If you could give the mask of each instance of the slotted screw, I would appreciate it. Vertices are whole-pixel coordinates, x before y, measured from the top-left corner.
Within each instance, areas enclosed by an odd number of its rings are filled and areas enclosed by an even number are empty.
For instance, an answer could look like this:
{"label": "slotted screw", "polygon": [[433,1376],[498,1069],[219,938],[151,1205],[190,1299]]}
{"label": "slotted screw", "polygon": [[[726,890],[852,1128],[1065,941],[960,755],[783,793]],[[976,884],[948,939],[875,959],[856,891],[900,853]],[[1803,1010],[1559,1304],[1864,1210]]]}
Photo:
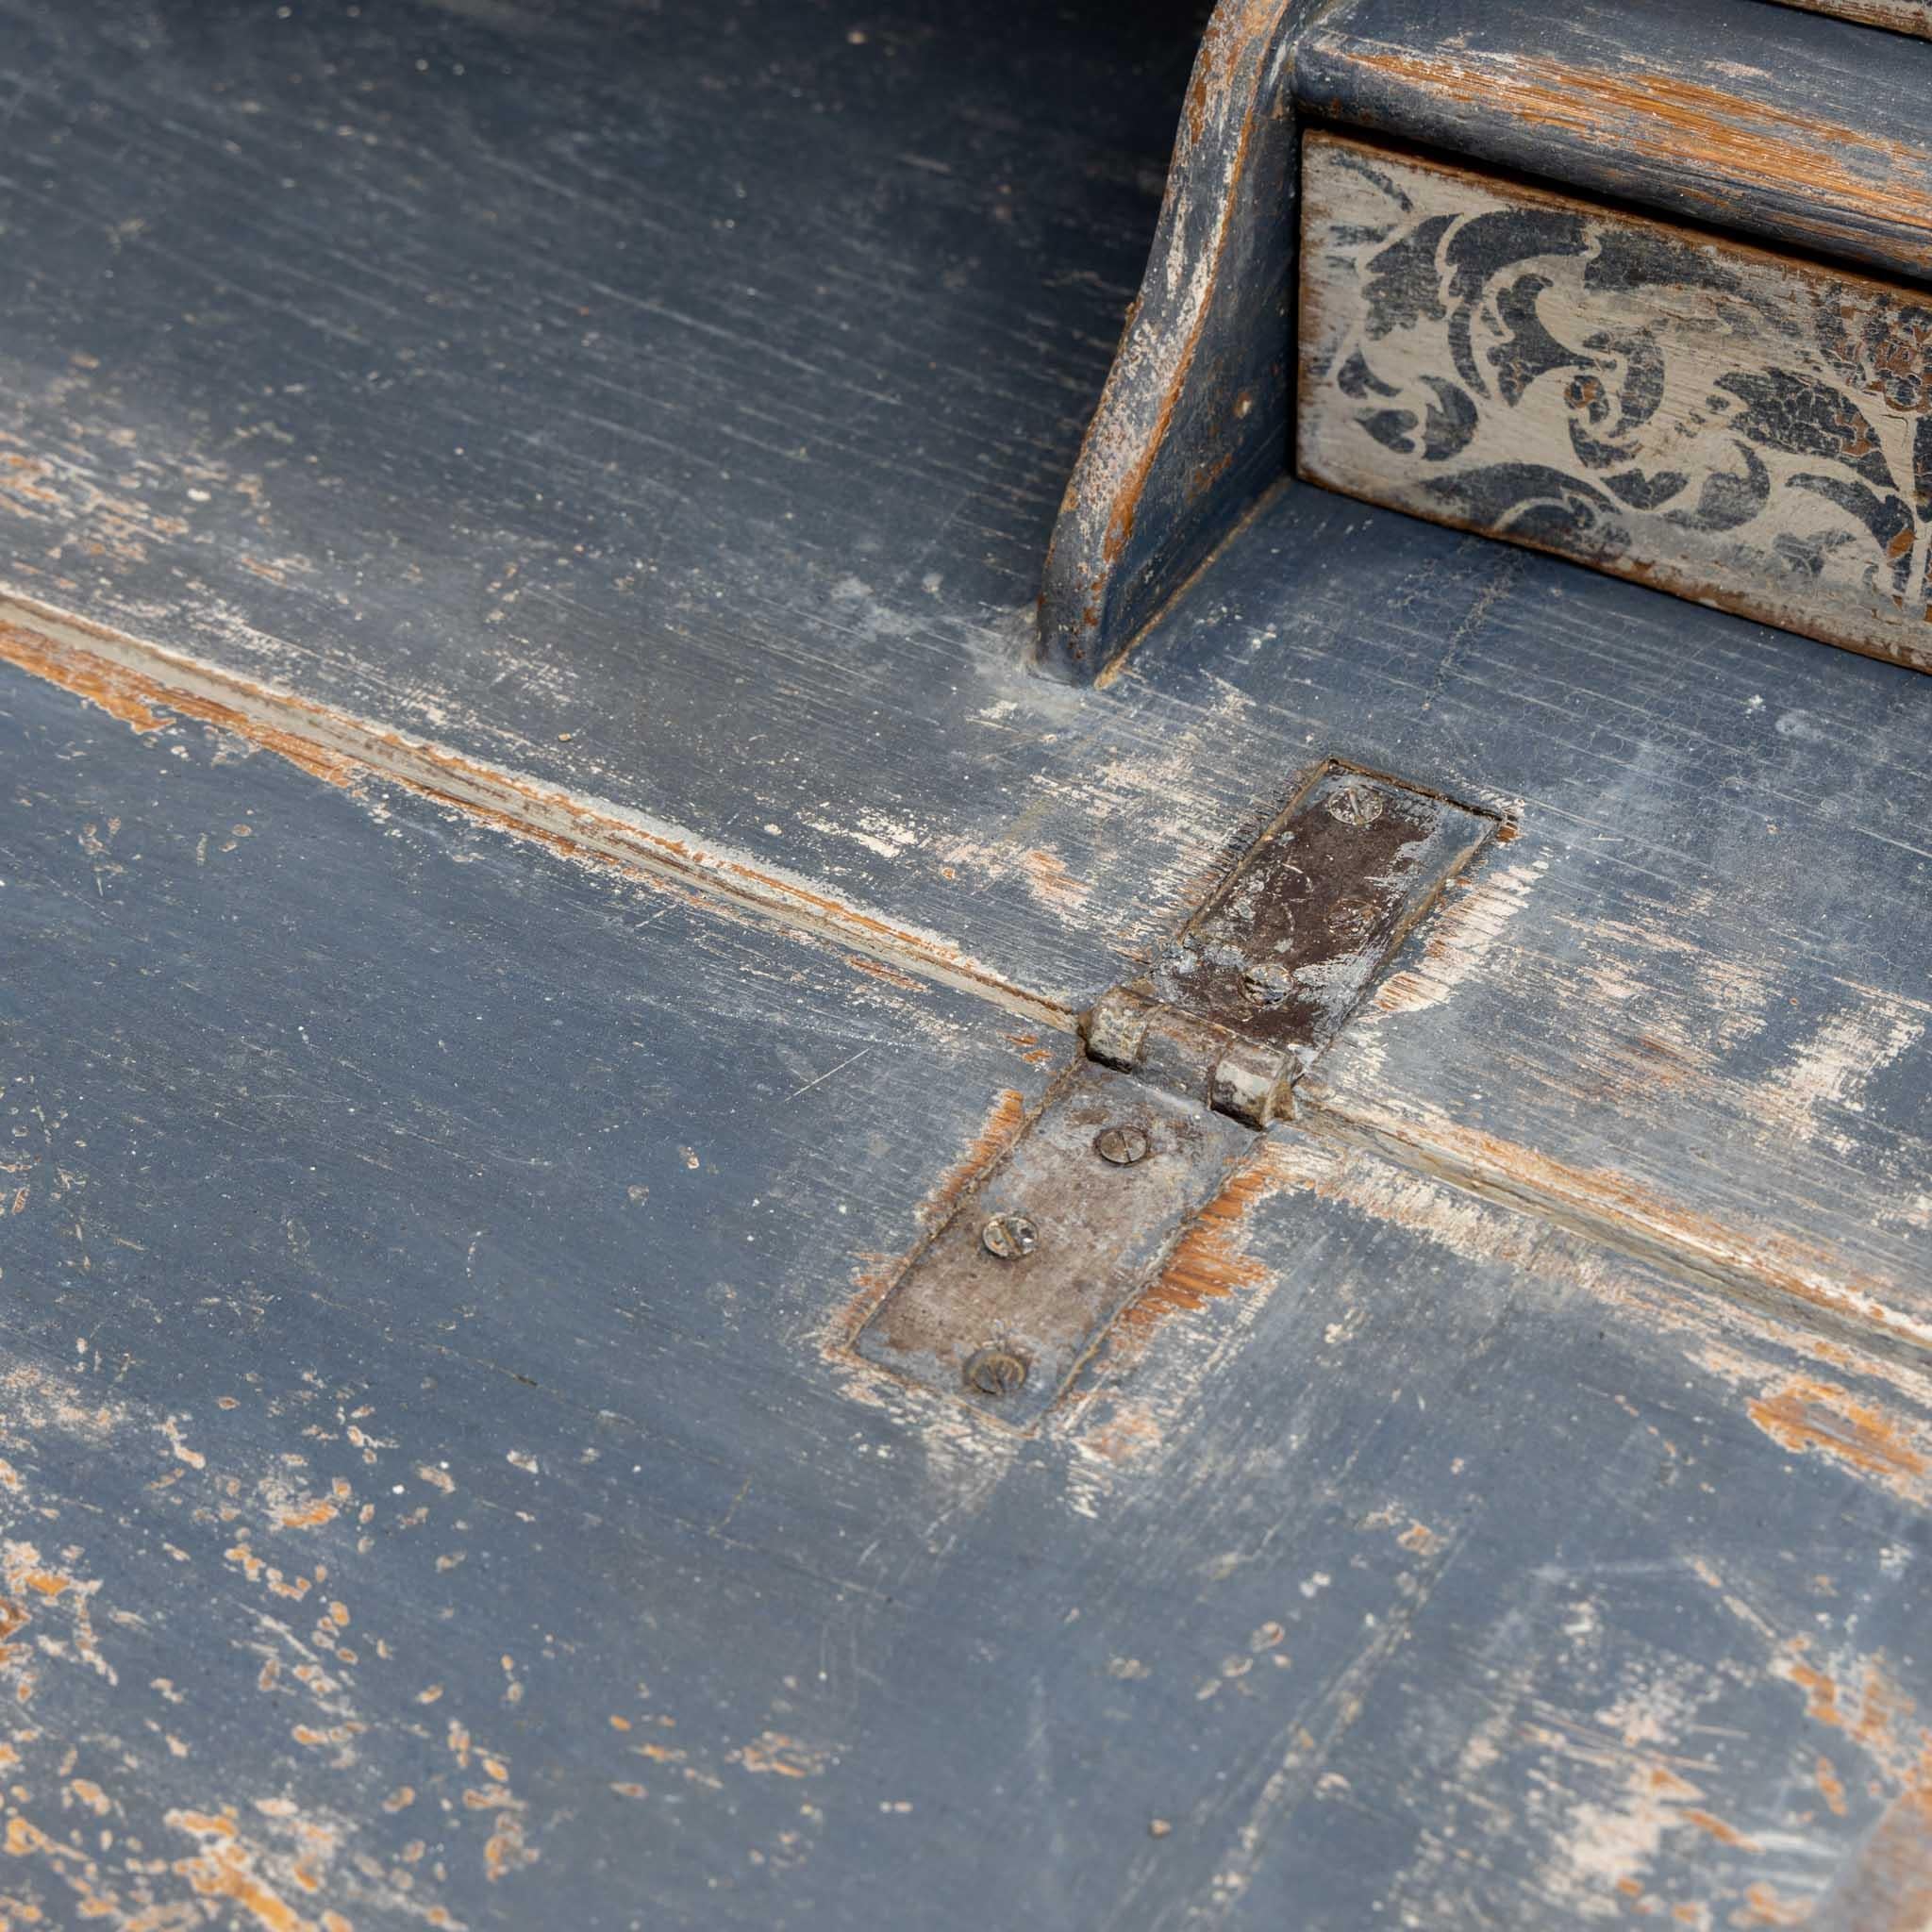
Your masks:
{"label": "slotted screw", "polygon": [[1378,917],[1378,909],[1373,902],[1359,897],[1341,900],[1333,907],[1328,916],[1327,924],[1329,932],[1346,943],[1356,943],[1367,937],[1374,927]]}
{"label": "slotted screw", "polygon": [[1145,1159],[1151,1151],[1151,1142],[1147,1134],[1140,1127],[1115,1124],[1106,1127],[1096,1137],[1093,1147],[1103,1159],[1116,1166],[1133,1166]]}
{"label": "slotted screw", "polygon": [[964,1374],[967,1384],[978,1393],[991,1398],[1002,1398],[1016,1392],[1026,1381],[1029,1367],[1024,1358],[1008,1348],[994,1346],[976,1351],[965,1364]]}
{"label": "slotted screw", "polygon": [[1241,978],[1242,995],[1253,1004],[1267,1008],[1278,1008],[1287,1001],[1294,988],[1293,975],[1289,968],[1277,962],[1269,961],[1251,965],[1243,969]]}
{"label": "slotted screw", "polygon": [[1002,1260],[1012,1260],[1032,1253],[1039,1243],[1039,1232],[1036,1223],[1023,1214],[1001,1213],[993,1216],[984,1224],[981,1237],[982,1244],[988,1253]]}
{"label": "slotted screw", "polygon": [[1327,800],[1326,808],[1331,817],[1350,827],[1362,827],[1373,824],[1382,816],[1384,808],[1383,799],[1367,785],[1357,782],[1339,786]]}

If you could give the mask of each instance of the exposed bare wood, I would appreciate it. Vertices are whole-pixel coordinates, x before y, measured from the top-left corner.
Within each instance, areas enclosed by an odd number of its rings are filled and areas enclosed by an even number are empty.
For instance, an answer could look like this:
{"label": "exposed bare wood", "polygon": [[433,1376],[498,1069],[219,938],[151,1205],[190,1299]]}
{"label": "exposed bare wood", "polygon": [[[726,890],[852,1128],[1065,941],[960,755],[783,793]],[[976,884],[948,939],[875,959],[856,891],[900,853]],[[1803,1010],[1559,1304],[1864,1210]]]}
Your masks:
{"label": "exposed bare wood", "polygon": [[0,658],[63,687],[139,729],[152,727],[156,708],[173,709],[248,738],[332,783],[345,783],[356,770],[384,777],[568,854],[675,879],[781,924],[825,933],[878,960],[937,982],[969,989],[1040,1024],[1070,1030],[1077,1015],[1008,984],[956,946],[832,895],[813,882],[770,868],[691,829],[657,824],[383,724],[17,599],[0,599]]}
{"label": "exposed bare wood", "polygon": [[[307,702],[248,685],[224,672],[14,602],[0,609],[0,657],[84,698],[137,730],[154,728],[171,709],[249,738],[338,786],[364,772],[467,811],[480,822],[590,863],[675,879],[715,903],[742,908],[766,921],[836,938],[865,958],[969,991],[1057,1031],[1071,1031],[1077,1019],[1037,993],[966,970],[971,963],[794,882],[752,872],[691,837],[634,824],[625,817]],[[1807,1248],[1774,1231],[1740,1228],[1628,1175],[1567,1166],[1530,1142],[1487,1130],[1446,1108],[1415,1104],[1383,1078],[1383,1041],[1373,1024],[1298,1089],[1302,1108],[1317,1129],[1370,1145],[1409,1166],[1624,1249],[1706,1288],[1715,1287],[1877,1347],[1932,1351],[1932,1324],[1918,1314],[1908,1282],[1850,1273],[1829,1243]],[[1425,944],[1437,982],[1398,973],[1379,1004],[1398,1016],[1407,1002],[1426,1009],[1468,974],[1455,962],[1469,944],[1467,907]],[[958,1186],[983,1173],[989,1161],[968,1158]],[[1478,905],[1493,900],[1498,882],[1477,880]]]}
{"label": "exposed bare wood", "polygon": [[1913,35],[1932,38],[1932,6],[1925,0],[1781,0],[1781,4]]}

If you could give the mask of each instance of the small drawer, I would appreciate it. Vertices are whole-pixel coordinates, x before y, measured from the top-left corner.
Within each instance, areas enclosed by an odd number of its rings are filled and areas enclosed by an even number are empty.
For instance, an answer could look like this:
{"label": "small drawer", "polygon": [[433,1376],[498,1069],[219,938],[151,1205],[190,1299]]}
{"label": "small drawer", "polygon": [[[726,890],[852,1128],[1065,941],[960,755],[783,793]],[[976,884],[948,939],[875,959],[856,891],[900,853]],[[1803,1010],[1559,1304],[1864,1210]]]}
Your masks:
{"label": "small drawer", "polygon": [[1932,670],[1932,294],[1328,131],[1304,138],[1296,464],[1305,478],[1365,499],[1516,541],[1875,657]]}

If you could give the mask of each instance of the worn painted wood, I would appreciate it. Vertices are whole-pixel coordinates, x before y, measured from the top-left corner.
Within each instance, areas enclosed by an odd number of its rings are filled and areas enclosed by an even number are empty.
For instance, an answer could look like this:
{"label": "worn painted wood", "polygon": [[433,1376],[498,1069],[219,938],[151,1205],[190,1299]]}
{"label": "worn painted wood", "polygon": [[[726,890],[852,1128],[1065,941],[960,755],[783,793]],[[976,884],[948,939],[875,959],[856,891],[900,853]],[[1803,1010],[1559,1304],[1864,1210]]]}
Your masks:
{"label": "worn painted wood", "polygon": [[[1924,1177],[1932,1171],[1932,859],[1921,833],[1932,689],[1920,675],[1769,632],[1604,576],[1407,519],[1398,540],[1387,513],[1298,485],[1283,494],[1134,658],[1118,691],[1143,686],[1178,708],[1241,718],[1250,753],[1308,735],[1463,798],[1483,798],[1484,774],[1509,774],[1489,799],[1519,826],[1297,1095],[1412,1163],[1549,1211],[1731,1287],[1923,1351],[1932,1335],[1932,1227]],[[1373,616],[1357,571],[1372,557]]]}
{"label": "worn painted wood", "polygon": [[1764,13],[1760,0],[1594,0],[1554,20],[1531,0],[1443,12],[1397,0],[1296,6],[1285,0],[1223,0],[1203,46],[1142,289],[1066,495],[1043,577],[1041,659],[1059,675],[1084,679],[1116,662],[1155,611],[1235,525],[1276,466],[1288,416],[1279,358],[1293,331],[1283,300],[1294,274],[1298,123],[1341,120],[1493,161],[1922,278],[1932,272],[1932,157],[1922,108],[1932,83],[1932,51],[1897,48],[1837,21]]}
{"label": "worn painted wood", "polygon": [[1857,276],[1346,138],[1309,135],[1304,158],[1298,472],[1324,486],[1540,548],[1868,654],[1932,670],[1932,308],[1915,289]]}
{"label": "worn painted wood", "polygon": [[[0,1236],[0,1498],[8,1774],[0,1914],[8,1923],[118,1926],[622,1925],[699,1908],[714,1887],[777,1899],[823,1824],[809,1780],[854,1749],[855,1648],[888,1592],[849,1562],[880,1524],[866,1473],[892,1443],[824,1358],[874,1254],[906,1247],[949,1165],[1040,1097],[1051,1056],[981,1003],[901,982],[864,960],[785,940],[404,794],[327,783],[238,738],[153,713],[125,725],[11,672],[0,695],[4,1192]],[[889,1834],[864,1770],[853,1802]],[[801,1729],[782,1710],[797,1694],[818,1712]]]}
{"label": "worn painted wood", "polygon": [[[1526,554],[1302,487],[1283,494],[1097,709],[1048,731],[1017,858],[1048,853],[1059,863],[1020,929],[1050,945],[1085,949],[1114,980],[1167,919],[1178,927],[1292,791],[1317,745],[1497,809],[1520,835],[1484,874],[1439,966],[1417,990],[1409,1055],[1333,1091],[1340,1112],[1424,1165],[1446,1161],[1479,1185],[1514,1191],[1754,1297],[1773,1296],[1923,1349],[1932,1319],[1922,1175],[1932,1167],[1932,1067],[1924,1034],[1932,899],[1923,845],[1925,690],[1918,675],[1833,652]],[[131,715],[157,702],[157,686],[106,675],[14,630],[0,647]],[[598,844],[595,814],[529,815],[530,791],[508,784],[485,808],[586,852],[640,849]],[[970,982],[1042,1025],[1041,1008],[992,984]],[[1125,804],[1123,784],[1160,790],[1159,808]],[[416,788],[447,796],[454,779],[439,765]],[[313,741],[252,730],[309,758]],[[1364,612],[1362,567],[1373,559],[1375,610]]]}
{"label": "worn painted wood", "polygon": [[[1925,689],[1919,675],[1857,658],[1524,553],[1299,486],[1281,495],[1094,708],[1042,720],[1034,777],[1012,803],[1013,843],[987,854],[985,877],[1031,882],[1012,931],[1048,956],[1085,956],[1103,987],[1146,963],[1147,935],[1178,928],[1292,791],[1319,748],[1492,808],[1520,833],[1484,874],[1440,971],[1417,993],[1413,1053],[1386,1074],[1373,1067],[1335,1104],[1367,1130],[1397,1118],[1406,1158],[1450,1161],[1483,1185],[1521,1191],[1612,1236],[1675,1256],[1747,1296],[1774,1295],[1923,1348],[1932,1315],[1921,1176],[1932,1167],[1932,1065],[1924,1032],[1932,913],[1925,850]],[[156,690],[10,630],[0,648],[129,712],[156,703]],[[627,864],[640,846],[596,843],[608,817],[530,810],[545,793],[507,782],[485,808]],[[958,851],[939,823],[907,857],[895,908],[917,905],[918,872]],[[445,796],[456,779],[441,763],[412,782]],[[1040,1027],[1043,1009],[977,980]],[[1006,951],[998,963],[1021,970],[1041,953]],[[312,739],[259,734],[314,757]],[[904,968],[940,972],[930,957],[904,954]],[[1492,1080],[1500,1044],[1510,1079]]]}
{"label": "worn painted wood", "polygon": [[890,1263],[1040,1092],[1047,1070],[996,1009],[916,987],[370,779],[312,772],[192,718],[112,718],[10,671],[0,681],[8,1214],[0,1223],[0,1578],[8,1606],[4,1909],[21,1924],[258,1927],[985,1926],[989,1919],[1142,1928],[1658,1923],[1902,1925],[1924,1886],[1932,1392],[1921,1373],[1816,1341],[1552,1228],[1344,1148],[1278,1129],[1041,1435],[1024,1441],[871,1376],[841,1347]]}
{"label": "worn painted wood", "polygon": [[1932,7],[1924,0],[1781,0],[1781,4],[1789,5],[1901,32],[1932,38]]}
{"label": "worn painted wood", "polygon": [[[124,633],[78,650],[41,619],[0,628],[0,652],[132,708],[192,687],[193,706],[336,771],[377,771],[623,866],[651,865],[824,932],[891,969],[975,987],[1028,1030],[1064,1026],[1177,931],[1318,759],[1334,754],[1498,809],[1524,826],[1502,864],[1511,950],[1444,982],[1386,1083],[1334,1084],[1335,1106],[1422,1163],[1442,1160],[1755,1294],[1817,1307],[1918,1347],[1932,1316],[1917,1176],[1932,1166],[1932,1070],[1919,1024],[1932,942],[1924,694],[1917,678],[1538,558],[1296,486],[1272,501],[1099,695],[1022,675],[1020,609],[1156,210],[1152,192],[1174,120],[1138,25],[1033,25],[1017,64],[983,24],[941,14],[890,42],[798,8],[755,16],[775,81],[707,15],[570,12],[130,16],[10,2],[21,63],[0,202],[19,261],[0,335],[0,429],[10,438],[0,578]],[[408,379],[372,387],[361,270],[309,274],[322,245],[436,291]],[[881,379],[876,417],[841,388],[810,462],[759,451],[749,417],[815,408],[835,349],[846,376]],[[1774,1099],[1798,1062],[1818,1070],[1795,1137]],[[849,179],[891,181],[891,218],[838,197]],[[594,312],[595,345],[558,325],[559,289]],[[537,237],[547,275],[511,259],[500,233]],[[1523,1074],[1507,1099],[1491,1078],[1499,1041]],[[536,155],[589,157],[576,174],[541,173]],[[1649,1076],[1658,1041],[1681,1056],[1667,1082]],[[1832,1042],[1862,1041],[1841,1088]],[[1013,156],[1014,196],[983,186]]]}
{"label": "worn painted wood", "polygon": [[[974,10],[921,0],[872,24],[819,4],[490,6],[261,7],[249,0],[126,8],[4,0],[0,217],[18,273],[0,314],[0,581],[237,672],[703,836],[763,874],[804,873],[851,897],[888,896],[911,847],[938,836],[955,854],[915,862],[945,897],[913,921],[983,947],[1025,925],[1033,895],[972,855],[997,849],[1051,708],[1021,697],[1041,555],[1147,254],[1200,18],[1197,8]],[[824,780],[847,762],[868,773],[862,798]],[[936,802],[973,802],[940,834]]]}
{"label": "worn painted wood", "polygon": [[1294,38],[1318,9],[1319,0],[1220,0],[1203,41],[1179,126],[1158,230],[1134,308],[1068,486],[1043,569],[1037,656],[1049,674],[1081,683],[1103,674],[1283,467],[1290,438],[1295,228],[1279,215],[1296,197],[1297,125],[1290,91]]}
{"label": "worn painted wood", "polygon": [[1919,279],[1932,275],[1932,137],[1923,106],[1932,91],[1932,45],[1876,34],[1852,22],[1747,0],[1585,0],[1554,11],[1541,0],[1457,0],[1422,9],[1407,0],[1343,0],[1297,42],[1295,93],[1307,111],[1472,159],[1521,169],[1562,187],[1622,197],[1643,206]]}

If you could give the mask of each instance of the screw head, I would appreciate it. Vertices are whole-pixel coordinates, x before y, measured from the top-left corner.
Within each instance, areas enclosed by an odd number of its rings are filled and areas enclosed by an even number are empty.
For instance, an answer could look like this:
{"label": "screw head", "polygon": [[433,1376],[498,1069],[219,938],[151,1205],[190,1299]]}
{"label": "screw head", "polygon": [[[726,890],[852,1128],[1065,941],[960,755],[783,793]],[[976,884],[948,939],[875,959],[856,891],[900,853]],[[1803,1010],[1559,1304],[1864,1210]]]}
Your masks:
{"label": "screw head", "polygon": [[1011,1349],[996,1345],[976,1351],[964,1365],[964,1377],[969,1387],[982,1395],[997,1399],[1015,1393],[1025,1382],[1028,1373],[1027,1361]]}
{"label": "screw head", "polygon": [[1291,970],[1280,962],[1265,961],[1244,967],[1241,979],[1241,991],[1250,1003],[1264,1008],[1274,1008],[1284,1005],[1294,990],[1294,979]]}
{"label": "screw head", "polygon": [[1115,1166],[1133,1166],[1145,1159],[1151,1152],[1151,1141],[1146,1132],[1136,1126],[1116,1124],[1106,1127],[1097,1135],[1093,1143],[1095,1150],[1103,1159]]}
{"label": "screw head", "polygon": [[1375,924],[1379,910],[1372,901],[1357,897],[1341,900],[1330,910],[1326,924],[1330,933],[1346,943],[1356,943],[1366,938]]}
{"label": "screw head", "polygon": [[1001,1260],[1012,1260],[1032,1253],[1039,1243],[1039,1232],[1036,1223],[1023,1214],[1001,1213],[993,1216],[986,1222],[982,1229],[981,1241],[986,1251]]}
{"label": "screw head", "polygon": [[1381,797],[1364,782],[1349,782],[1338,787],[1326,800],[1326,808],[1332,818],[1350,827],[1364,827],[1376,822],[1383,814],[1384,803]]}

